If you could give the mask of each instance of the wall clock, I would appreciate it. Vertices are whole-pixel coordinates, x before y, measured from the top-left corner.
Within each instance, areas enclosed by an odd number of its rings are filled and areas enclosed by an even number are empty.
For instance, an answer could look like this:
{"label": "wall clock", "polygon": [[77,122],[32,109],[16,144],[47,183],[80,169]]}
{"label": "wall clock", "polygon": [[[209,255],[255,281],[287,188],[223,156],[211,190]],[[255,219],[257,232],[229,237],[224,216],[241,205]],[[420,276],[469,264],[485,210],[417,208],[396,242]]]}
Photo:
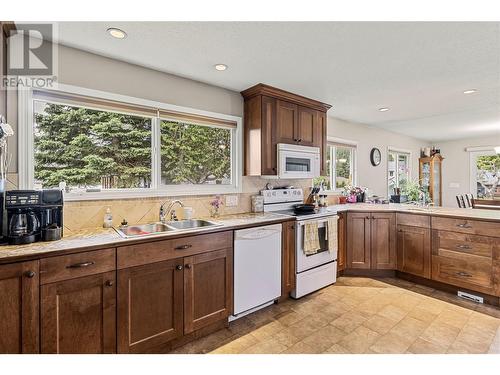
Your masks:
{"label": "wall clock", "polygon": [[377,148],[372,148],[370,155],[370,159],[371,163],[373,166],[377,166],[380,164],[381,160],[381,153],[379,149]]}

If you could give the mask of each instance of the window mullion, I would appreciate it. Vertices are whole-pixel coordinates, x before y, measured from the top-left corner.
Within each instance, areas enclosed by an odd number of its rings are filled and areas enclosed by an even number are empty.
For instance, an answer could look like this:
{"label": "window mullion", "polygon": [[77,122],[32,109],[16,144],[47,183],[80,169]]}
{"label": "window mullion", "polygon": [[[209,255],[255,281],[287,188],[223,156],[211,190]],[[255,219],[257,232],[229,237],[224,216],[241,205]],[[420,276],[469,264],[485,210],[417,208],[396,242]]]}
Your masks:
{"label": "window mullion", "polygon": [[152,120],[152,161],[151,175],[152,181],[152,188],[157,190],[160,186],[161,176],[161,136],[160,121],[161,121],[159,117],[153,117]]}

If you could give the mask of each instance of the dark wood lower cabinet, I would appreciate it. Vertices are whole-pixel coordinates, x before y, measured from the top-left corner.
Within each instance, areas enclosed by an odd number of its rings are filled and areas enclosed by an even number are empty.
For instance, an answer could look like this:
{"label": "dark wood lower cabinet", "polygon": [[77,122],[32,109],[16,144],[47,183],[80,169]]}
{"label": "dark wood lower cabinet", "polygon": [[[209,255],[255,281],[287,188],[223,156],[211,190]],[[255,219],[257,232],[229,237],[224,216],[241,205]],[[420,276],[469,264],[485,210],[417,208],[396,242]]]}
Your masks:
{"label": "dark wood lower cabinet", "polygon": [[116,353],[116,294],[115,271],[47,284],[41,287],[41,353],[76,353],[83,354]]}
{"label": "dark wood lower cabinet", "polygon": [[295,241],[295,221],[290,221],[282,224],[282,297],[286,298],[291,291],[295,288],[296,282],[296,264]]}
{"label": "dark wood lower cabinet", "polygon": [[382,270],[383,269],[394,270],[396,267],[396,236],[395,215],[392,213],[372,213],[371,216],[371,264],[372,269]]}
{"label": "dark wood lower cabinet", "polygon": [[39,352],[39,260],[12,264],[0,265],[0,354],[11,354],[26,353],[31,354]]}
{"label": "dark wood lower cabinet", "polygon": [[370,213],[347,213],[347,268],[352,269],[371,269],[370,219]]}
{"label": "dark wood lower cabinet", "polygon": [[218,321],[226,318],[230,315],[232,308],[232,279],[233,262],[232,249],[224,249],[184,258],[184,334],[188,334]]}
{"label": "dark wood lower cabinet", "polygon": [[338,248],[337,269],[338,272],[343,271],[346,267],[346,213],[342,212],[343,213],[338,213]]}
{"label": "dark wood lower cabinet", "polygon": [[183,258],[173,260],[165,261],[119,270],[118,275],[118,353],[138,353],[145,352],[183,335]]}
{"label": "dark wood lower cabinet", "polygon": [[429,278],[431,277],[431,231],[429,228],[425,228],[403,225],[398,225],[397,234],[397,270],[403,272],[422,277]]}

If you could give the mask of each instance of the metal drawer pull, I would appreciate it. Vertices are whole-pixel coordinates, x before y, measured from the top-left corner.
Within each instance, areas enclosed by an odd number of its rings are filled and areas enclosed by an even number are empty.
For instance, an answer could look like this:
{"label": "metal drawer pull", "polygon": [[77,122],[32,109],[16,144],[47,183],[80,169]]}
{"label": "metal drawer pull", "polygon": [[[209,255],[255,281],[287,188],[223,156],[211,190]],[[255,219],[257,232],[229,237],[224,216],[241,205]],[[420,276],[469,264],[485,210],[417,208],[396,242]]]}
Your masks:
{"label": "metal drawer pull", "polygon": [[472,247],[468,245],[457,245],[456,247],[459,249],[463,249],[468,250],[466,249],[471,249]]}
{"label": "metal drawer pull", "polygon": [[175,247],[175,250],[184,250],[192,247],[192,245],[190,244],[185,244],[187,245],[182,245]]}
{"label": "metal drawer pull", "polygon": [[462,228],[471,228],[473,227],[467,224],[468,223],[465,223],[461,224],[457,224],[457,227]]}
{"label": "metal drawer pull", "polygon": [[24,275],[28,278],[32,278],[37,274],[34,271],[30,270],[31,271],[26,271]]}
{"label": "metal drawer pull", "polygon": [[91,261],[87,262],[83,262],[74,264],[67,266],[67,268],[81,268],[90,266],[95,264],[95,262]]}
{"label": "metal drawer pull", "polygon": [[182,265],[178,265],[175,267],[177,271],[178,269],[179,271],[183,269],[183,266]]}
{"label": "metal drawer pull", "polygon": [[465,272],[460,271],[462,272],[459,272],[455,273],[459,276],[464,277],[471,277],[473,276]]}

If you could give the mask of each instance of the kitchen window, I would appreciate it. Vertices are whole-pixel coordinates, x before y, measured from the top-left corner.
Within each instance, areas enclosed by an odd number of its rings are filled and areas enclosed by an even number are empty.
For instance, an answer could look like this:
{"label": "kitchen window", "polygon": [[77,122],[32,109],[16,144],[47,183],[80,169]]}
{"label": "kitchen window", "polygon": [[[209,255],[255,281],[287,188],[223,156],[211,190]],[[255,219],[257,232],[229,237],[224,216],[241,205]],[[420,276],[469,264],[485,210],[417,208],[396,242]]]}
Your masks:
{"label": "kitchen window", "polygon": [[[131,101],[116,101],[114,95],[83,89],[73,88],[77,92],[33,91],[19,93],[19,111],[28,115],[20,117],[19,147],[19,187],[23,189],[64,187],[67,193],[64,199],[107,199],[127,197],[203,194],[218,194],[241,191],[241,162],[237,152],[241,145],[239,125],[241,121],[239,117],[216,114],[132,98],[120,97]],[[101,95],[89,96],[78,93],[78,91]]]}
{"label": "kitchen window", "polygon": [[403,188],[406,183],[410,180],[410,171],[411,155],[409,152],[405,152],[392,149],[388,149],[388,195],[395,194],[395,188]]}
{"label": "kitchen window", "polygon": [[326,186],[327,190],[339,192],[343,190],[344,187],[356,185],[356,145],[345,143],[329,142],[327,145],[327,156],[326,160],[327,172],[327,178],[321,177],[315,180],[315,184],[319,183],[318,179],[321,179]]}

